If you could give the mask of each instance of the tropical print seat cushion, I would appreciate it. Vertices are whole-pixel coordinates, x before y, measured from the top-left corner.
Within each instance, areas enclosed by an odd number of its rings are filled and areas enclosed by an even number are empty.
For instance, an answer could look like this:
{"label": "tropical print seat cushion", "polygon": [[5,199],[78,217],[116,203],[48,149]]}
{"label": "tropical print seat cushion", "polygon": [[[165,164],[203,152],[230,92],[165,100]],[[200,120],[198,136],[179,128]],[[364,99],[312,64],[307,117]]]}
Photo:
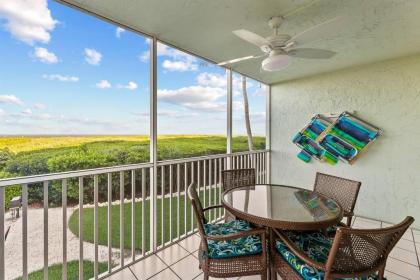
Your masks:
{"label": "tropical print seat cushion", "polygon": [[[248,236],[230,240],[222,241],[218,241],[208,240],[208,257],[211,258],[217,259],[235,257],[241,256],[254,255],[258,254],[262,252],[262,245],[260,237],[256,235]],[[226,235],[241,232],[247,231],[252,229],[248,222],[240,220],[235,220],[226,223],[216,224],[205,224],[204,228],[206,235],[211,235],[215,236]]]}
{"label": "tropical print seat cushion", "polygon": [[[297,247],[301,250],[310,258],[322,263],[326,263],[330,249],[331,249],[333,239],[319,232],[297,232],[289,231],[284,233],[297,245]],[[294,255],[286,245],[281,240],[276,240],[276,249],[280,254],[289,264],[293,269],[301,275],[304,280],[323,280],[325,275],[324,271],[320,270],[309,265]],[[375,273],[374,275],[354,278],[339,278],[342,280],[375,280],[380,278]]]}

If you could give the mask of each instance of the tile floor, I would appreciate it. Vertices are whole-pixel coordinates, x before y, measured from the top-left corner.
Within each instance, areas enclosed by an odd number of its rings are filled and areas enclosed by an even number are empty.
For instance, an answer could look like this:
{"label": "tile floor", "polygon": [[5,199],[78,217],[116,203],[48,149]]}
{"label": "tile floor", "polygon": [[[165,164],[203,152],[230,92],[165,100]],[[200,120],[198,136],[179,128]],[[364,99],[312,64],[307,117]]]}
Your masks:
{"label": "tile floor", "polygon": [[[199,245],[200,239],[198,235],[194,235],[177,243],[168,248],[153,255],[108,278],[110,280],[144,280],[148,279],[155,280],[181,280],[203,279],[203,275],[198,268],[197,250]],[[386,274],[388,280],[420,280],[420,231],[410,229],[399,242],[391,253],[387,263]],[[385,227],[390,225],[384,222],[358,217],[353,221],[353,227],[358,228],[370,228]],[[254,276],[249,277],[233,278],[236,279],[247,280],[260,279],[260,277]]]}

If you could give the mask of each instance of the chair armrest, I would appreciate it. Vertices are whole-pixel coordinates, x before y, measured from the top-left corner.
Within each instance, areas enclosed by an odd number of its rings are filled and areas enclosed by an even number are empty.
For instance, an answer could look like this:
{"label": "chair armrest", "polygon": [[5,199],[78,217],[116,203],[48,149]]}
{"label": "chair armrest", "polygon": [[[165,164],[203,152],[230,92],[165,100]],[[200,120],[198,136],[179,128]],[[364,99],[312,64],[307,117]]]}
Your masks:
{"label": "chair armrest", "polygon": [[318,269],[324,270],[325,272],[326,268],[326,265],[322,263],[318,262],[314,260],[309,257],[291,241],[287,236],[280,232],[276,230],[275,231],[278,236],[286,245],[290,250],[294,254],[306,263]]}
{"label": "chair armrest", "polygon": [[203,209],[203,212],[218,208],[224,208],[224,206],[222,205],[212,205],[214,206],[209,206]]}
{"label": "chair armrest", "polygon": [[224,235],[205,235],[205,239],[209,240],[218,241],[223,241],[235,239],[248,236],[255,235],[260,235],[263,241],[265,238],[266,230],[264,229],[253,229],[251,230],[245,231],[232,234]]}

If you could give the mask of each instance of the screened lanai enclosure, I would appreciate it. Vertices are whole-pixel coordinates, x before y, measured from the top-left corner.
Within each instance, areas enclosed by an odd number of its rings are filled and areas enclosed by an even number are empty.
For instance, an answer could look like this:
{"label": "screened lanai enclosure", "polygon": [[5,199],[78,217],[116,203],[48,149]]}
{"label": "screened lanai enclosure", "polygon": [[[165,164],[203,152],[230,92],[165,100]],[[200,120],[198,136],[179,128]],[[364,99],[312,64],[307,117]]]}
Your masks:
{"label": "screened lanai enclosure", "polygon": [[420,279],[420,147],[417,140],[420,111],[420,29],[418,1],[372,0],[189,1],[75,0],[0,1],[0,59],[0,204],[0,253],[0,279],[351,279]]}

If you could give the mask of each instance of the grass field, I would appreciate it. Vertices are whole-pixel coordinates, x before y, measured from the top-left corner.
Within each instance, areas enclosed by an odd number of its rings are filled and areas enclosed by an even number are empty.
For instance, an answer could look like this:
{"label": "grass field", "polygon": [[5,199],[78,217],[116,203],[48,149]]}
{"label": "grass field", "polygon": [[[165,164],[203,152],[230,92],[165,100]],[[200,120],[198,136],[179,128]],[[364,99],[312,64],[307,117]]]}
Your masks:
{"label": "grass field", "polygon": [[[181,195],[179,199],[180,210],[179,221],[177,220],[178,214],[178,197],[172,197],[172,221],[173,237],[178,236],[178,221],[179,223],[179,235],[185,234],[185,223],[187,227],[187,232],[191,231],[191,204],[187,196],[187,204],[186,221],[184,215],[185,196]],[[83,239],[88,242],[94,243],[94,208],[88,208],[83,210],[83,230]],[[112,205],[112,245],[115,249],[120,247],[120,205]],[[100,245],[107,246],[107,207],[98,207],[98,220],[99,228],[98,241]],[[141,252],[142,244],[142,206],[143,202],[135,202],[135,215],[136,219],[135,228],[136,235],[135,244],[135,248]],[[131,248],[131,203],[124,203],[124,246],[127,250]],[[164,217],[163,215],[164,227],[163,238],[164,242],[170,241],[170,213],[169,209],[170,203],[170,198],[164,198]],[[144,204],[145,212],[145,234],[144,239],[146,253],[150,248],[150,201],[148,200]],[[156,213],[157,221],[157,244],[162,245],[162,200],[157,198],[157,209]],[[69,220],[69,228],[75,235],[79,236],[78,227],[78,222],[79,210],[75,210],[72,214]],[[220,212],[212,212],[212,219],[219,216]],[[219,197],[217,191],[216,195],[212,197],[218,202]],[[201,192],[200,196],[202,200],[205,192]],[[213,188],[212,195],[215,194]],[[209,198],[208,190],[206,194]],[[196,227],[195,222],[193,227]]]}
{"label": "grass field", "polygon": [[[75,280],[79,279],[78,274],[79,276],[79,261],[72,261],[67,263],[67,274],[68,280]],[[48,273],[49,279],[62,279],[62,264],[56,264],[48,267]],[[87,261],[83,261],[84,275],[84,279],[91,279],[94,275],[94,266],[93,262]],[[44,280],[44,275],[43,270],[40,270],[32,272],[28,275],[28,279],[35,280]],[[107,270],[107,263],[99,263],[98,270],[99,274]],[[21,277],[14,279],[16,280],[20,280],[23,278]]]}
{"label": "grass field", "polygon": [[[147,143],[149,140],[149,136],[145,136],[139,135],[141,136],[4,136],[0,136],[0,150],[8,148],[13,153],[27,152],[46,149],[51,149],[69,147],[76,147],[84,144],[96,142],[113,142],[118,141],[141,142]],[[180,138],[193,139],[197,139],[209,136],[207,135],[164,135],[159,137],[159,140],[163,140]]]}

